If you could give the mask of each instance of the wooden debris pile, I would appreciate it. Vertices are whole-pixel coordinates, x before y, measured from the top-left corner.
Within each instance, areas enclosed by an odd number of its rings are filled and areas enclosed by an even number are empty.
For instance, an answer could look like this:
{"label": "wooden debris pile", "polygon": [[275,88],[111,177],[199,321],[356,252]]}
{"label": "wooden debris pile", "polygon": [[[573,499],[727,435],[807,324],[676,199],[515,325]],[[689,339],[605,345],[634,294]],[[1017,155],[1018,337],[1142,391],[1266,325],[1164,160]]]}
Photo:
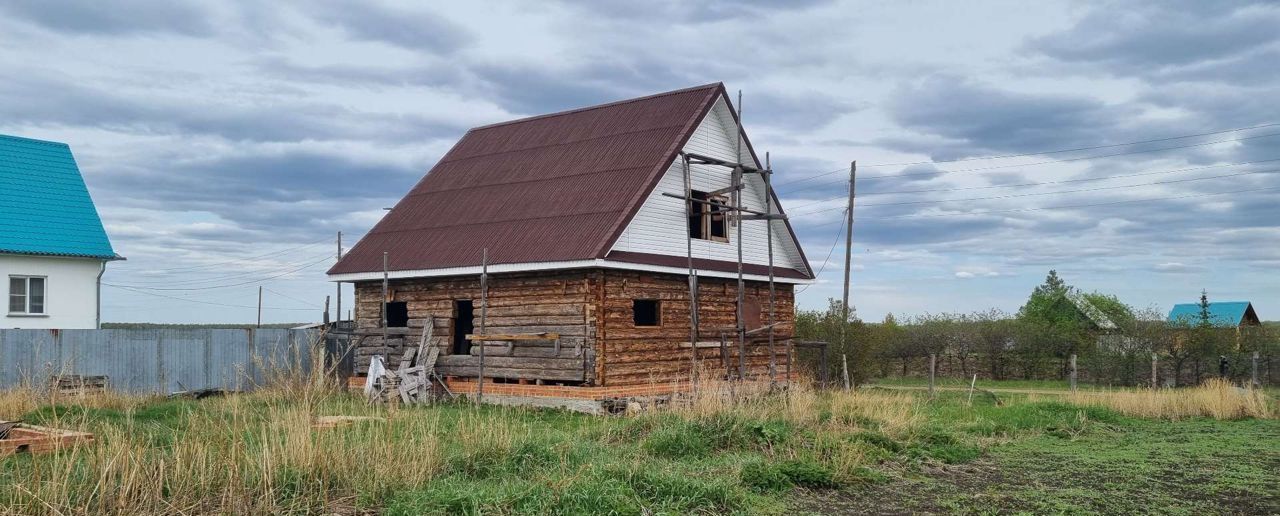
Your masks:
{"label": "wooden debris pile", "polygon": [[439,392],[452,397],[446,384],[435,368],[440,354],[440,349],[433,341],[433,321],[427,321],[418,347],[406,349],[397,368],[393,371],[387,368],[381,356],[373,356],[368,373],[365,389],[366,397],[370,403],[399,401],[407,404],[431,402]]}
{"label": "wooden debris pile", "polygon": [[106,391],[108,376],[64,375],[56,375],[49,378],[49,387],[52,393],[64,395],[74,395],[83,396],[87,394],[99,394]]}
{"label": "wooden debris pile", "polygon": [[0,458],[19,453],[42,453],[52,451],[60,447],[71,446],[77,443],[93,441],[93,435],[89,433],[50,428],[16,422],[0,421]]}

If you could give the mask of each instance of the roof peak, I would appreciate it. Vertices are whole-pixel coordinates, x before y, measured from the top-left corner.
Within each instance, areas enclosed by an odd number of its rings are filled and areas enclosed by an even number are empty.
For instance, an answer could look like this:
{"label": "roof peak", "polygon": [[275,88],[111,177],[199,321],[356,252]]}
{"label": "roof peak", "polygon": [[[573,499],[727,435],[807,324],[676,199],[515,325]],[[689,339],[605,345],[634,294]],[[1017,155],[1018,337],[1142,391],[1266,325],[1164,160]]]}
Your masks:
{"label": "roof peak", "polygon": [[537,120],[573,114],[631,103],[649,100],[666,96],[696,91],[714,89],[724,89],[723,82],[715,82],[702,85],[684,88],[627,99],[623,99],[590,106],[575,108],[554,112],[536,115],[474,127],[469,131],[476,131]]}

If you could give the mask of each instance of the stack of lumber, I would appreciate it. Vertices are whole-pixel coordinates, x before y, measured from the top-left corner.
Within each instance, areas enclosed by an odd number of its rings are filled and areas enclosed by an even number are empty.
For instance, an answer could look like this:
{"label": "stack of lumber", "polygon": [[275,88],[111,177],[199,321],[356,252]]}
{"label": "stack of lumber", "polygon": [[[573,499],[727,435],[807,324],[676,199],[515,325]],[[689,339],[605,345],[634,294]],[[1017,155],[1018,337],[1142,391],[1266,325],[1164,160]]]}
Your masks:
{"label": "stack of lumber", "polygon": [[62,375],[57,375],[50,377],[49,383],[51,391],[58,394],[67,395],[81,395],[105,392],[107,381],[107,376]]}

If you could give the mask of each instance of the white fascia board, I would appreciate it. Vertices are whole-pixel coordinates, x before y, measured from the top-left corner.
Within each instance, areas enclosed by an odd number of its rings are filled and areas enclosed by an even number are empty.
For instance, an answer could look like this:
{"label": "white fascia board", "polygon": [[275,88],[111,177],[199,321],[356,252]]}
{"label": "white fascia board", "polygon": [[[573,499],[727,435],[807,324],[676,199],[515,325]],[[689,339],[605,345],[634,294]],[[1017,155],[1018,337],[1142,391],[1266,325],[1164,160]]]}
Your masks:
{"label": "white fascia board", "polygon": [[[503,273],[586,268],[602,268],[656,272],[680,275],[688,275],[688,268],[672,267],[616,261],[603,259],[529,263],[497,264],[488,266],[488,273]],[[397,279],[476,275],[481,273],[481,266],[469,266],[432,269],[389,271],[386,276],[390,279]],[[363,273],[329,274],[329,281],[346,282],[380,280],[384,277],[382,272],[361,272]],[[695,269],[699,276],[736,279],[738,274],[730,272]],[[805,285],[815,283],[816,280],[775,277],[775,283],[800,284]],[[743,274],[745,280],[768,282],[768,275]]]}

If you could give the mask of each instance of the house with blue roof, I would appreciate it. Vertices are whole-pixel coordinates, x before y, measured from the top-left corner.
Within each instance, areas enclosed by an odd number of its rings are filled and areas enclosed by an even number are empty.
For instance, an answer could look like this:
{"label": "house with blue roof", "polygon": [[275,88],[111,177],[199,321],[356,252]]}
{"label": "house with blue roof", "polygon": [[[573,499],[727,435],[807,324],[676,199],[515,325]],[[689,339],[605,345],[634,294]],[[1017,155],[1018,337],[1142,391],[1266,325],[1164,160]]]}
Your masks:
{"label": "house with blue roof", "polygon": [[[1226,328],[1248,326],[1260,326],[1261,322],[1250,302],[1246,301],[1231,301],[1227,302],[1208,302],[1208,321],[1211,326]],[[1170,312],[1168,319],[1170,323],[1193,326],[1199,325],[1202,319],[1200,303],[1184,303],[1175,305]]]}
{"label": "house with blue roof", "polygon": [[53,328],[66,329],[97,328],[100,323],[101,278],[108,262],[124,259],[114,251],[68,144],[0,135],[0,279],[5,283],[7,309],[0,321],[0,328]]}

